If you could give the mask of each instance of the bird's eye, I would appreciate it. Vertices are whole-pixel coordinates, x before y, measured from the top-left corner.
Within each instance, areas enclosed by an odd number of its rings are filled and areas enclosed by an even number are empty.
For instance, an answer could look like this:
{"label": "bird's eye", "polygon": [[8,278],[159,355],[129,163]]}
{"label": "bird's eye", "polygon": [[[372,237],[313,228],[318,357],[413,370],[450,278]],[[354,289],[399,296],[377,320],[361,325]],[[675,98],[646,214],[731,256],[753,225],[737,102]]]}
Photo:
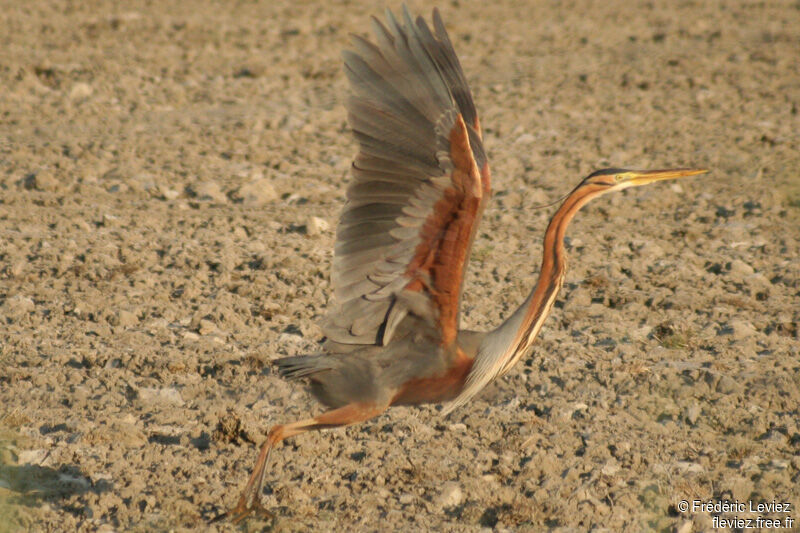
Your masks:
{"label": "bird's eye", "polygon": [[615,174],[614,177],[614,181],[617,182],[621,182],[624,178],[625,177],[621,174]]}

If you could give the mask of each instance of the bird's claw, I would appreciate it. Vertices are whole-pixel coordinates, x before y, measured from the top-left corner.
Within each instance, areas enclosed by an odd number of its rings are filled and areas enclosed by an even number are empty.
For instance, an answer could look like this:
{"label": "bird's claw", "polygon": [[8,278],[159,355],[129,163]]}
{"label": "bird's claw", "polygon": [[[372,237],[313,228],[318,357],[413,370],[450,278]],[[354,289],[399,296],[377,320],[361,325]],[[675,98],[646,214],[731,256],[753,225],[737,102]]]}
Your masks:
{"label": "bird's claw", "polygon": [[269,519],[274,519],[276,515],[264,507],[256,496],[250,505],[247,505],[245,501],[241,500],[238,502],[237,506],[224,513],[217,516],[210,521],[210,523],[215,523],[227,520],[234,524],[238,524],[250,515],[254,515]]}
{"label": "bird's claw", "polygon": [[252,514],[264,518],[271,519],[275,518],[275,514],[266,509],[260,502],[255,501],[251,506],[243,509],[235,508],[229,511],[229,520],[234,524],[238,524],[248,516]]}

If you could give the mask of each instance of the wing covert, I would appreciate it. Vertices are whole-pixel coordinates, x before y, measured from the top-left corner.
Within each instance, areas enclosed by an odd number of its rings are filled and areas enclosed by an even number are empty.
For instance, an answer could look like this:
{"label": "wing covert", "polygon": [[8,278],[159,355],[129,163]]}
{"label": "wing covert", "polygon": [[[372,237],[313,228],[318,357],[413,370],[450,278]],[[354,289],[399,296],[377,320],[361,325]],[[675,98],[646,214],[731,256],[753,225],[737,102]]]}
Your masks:
{"label": "wing covert", "polygon": [[386,25],[372,19],[377,45],[354,35],[353,50],[344,52],[345,71],[352,87],[347,104],[349,123],[360,148],[352,165],[353,179],[347,191],[347,204],[338,224],[332,277],[335,303],[322,326],[329,340],[341,344],[387,344],[398,326],[409,312],[428,320],[438,328],[443,346],[454,342],[458,326],[460,293],[465,268],[478,220],[490,192],[490,177],[473,100],[457,58],[437,10],[433,11],[434,34],[420,16],[415,25],[404,7],[402,26],[388,10]]}

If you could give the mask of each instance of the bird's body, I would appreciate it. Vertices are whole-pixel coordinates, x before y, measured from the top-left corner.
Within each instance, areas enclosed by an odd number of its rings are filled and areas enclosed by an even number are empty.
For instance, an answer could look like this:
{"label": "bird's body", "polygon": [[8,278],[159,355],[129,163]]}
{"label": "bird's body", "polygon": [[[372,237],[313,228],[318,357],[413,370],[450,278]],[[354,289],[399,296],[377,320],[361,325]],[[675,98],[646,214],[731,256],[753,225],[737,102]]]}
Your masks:
{"label": "bird's body", "polygon": [[336,408],[354,402],[393,405],[411,405],[449,401],[458,395],[472,366],[479,344],[486,334],[482,332],[460,331],[454,344],[446,348],[441,346],[436,330],[423,320],[412,315],[401,324],[389,346],[359,345],[346,351],[331,349],[327,354],[284,358],[276,362],[283,378],[308,377],[311,385],[311,391],[320,402],[330,408]]}
{"label": "bird's body", "polygon": [[543,255],[538,282],[521,306],[496,328],[486,333],[459,330],[460,295],[469,254],[480,216],[491,194],[489,166],[482,142],[481,126],[466,80],[437,10],[433,13],[433,33],[421,17],[414,22],[404,8],[402,25],[387,11],[387,25],[372,19],[377,45],[357,36],[353,38],[354,50],[343,54],[352,92],[347,104],[349,122],[359,146],[345,208],[338,226],[332,277],[335,302],[322,325],[326,338],[320,354],[285,358],[276,362],[282,377],[308,379],[315,397],[330,409],[318,416],[272,428],[237,506],[225,515],[237,521],[260,507],[259,500],[270,450],[284,439],[308,431],[358,423],[383,413],[391,405],[447,402],[445,414],[468,401],[491,381],[508,372],[530,349],[557,297],[567,271],[564,238],[569,222],[587,202],[609,192],[657,181],[703,173],[696,169],[641,171],[607,169],[593,173],[575,187],[552,218],[544,236]]}

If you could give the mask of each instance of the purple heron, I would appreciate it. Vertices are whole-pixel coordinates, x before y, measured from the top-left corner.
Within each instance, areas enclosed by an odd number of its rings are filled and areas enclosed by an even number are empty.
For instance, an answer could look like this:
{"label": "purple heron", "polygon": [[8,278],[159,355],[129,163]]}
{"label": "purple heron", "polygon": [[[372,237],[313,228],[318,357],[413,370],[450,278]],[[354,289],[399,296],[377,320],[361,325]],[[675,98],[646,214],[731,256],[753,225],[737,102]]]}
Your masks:
{"label": "purple heron", "polygon": [[326,338],[319,354],[278,359],[281,377],[308,379],[314,396],[329,409],[318,416],[270,428],[254,468],[236,506],[223,516],[238,522],[253,510],[263,511],[259,500],[271,450],[285,439],[308,431],[357,424],[379,415],[392,405],[446,402],[443,415],[470,400],[490,382],[506,373],[530,348],[556,300],[566,274],[565,232],[572,218],[586,203],[607,193],[661,181],[705,173],[704,169],[635,170],[607,169],[594,172],[579,183],[562,203],[546,228],[539,279],[521,306],[493,331],[485,332],[459,330],[459,302],[468,258],[480,216],[490,196],[490,175],[480,123],[469,87],[438,11],[433,10],[433,32],[421,16],[413,21],[405,8],[401,23],[387,10],[385,24],[373,18],[375,43],[354,35],[353,50],[344,51],[344,66],[352,92],[347,102],[348,120],[360,148],[352,165],[353,180],[347,191],[347,202],[337,228],[332,277],[335,304],[322,324]]}

